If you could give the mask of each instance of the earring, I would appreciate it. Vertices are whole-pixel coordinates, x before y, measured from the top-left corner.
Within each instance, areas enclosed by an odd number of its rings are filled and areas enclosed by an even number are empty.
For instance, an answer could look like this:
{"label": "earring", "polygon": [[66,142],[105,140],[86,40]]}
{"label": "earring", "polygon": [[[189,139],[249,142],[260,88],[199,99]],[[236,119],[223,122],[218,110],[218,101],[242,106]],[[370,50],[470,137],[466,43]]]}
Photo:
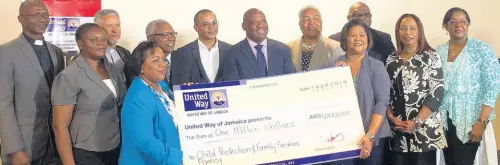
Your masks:
{"label": "earring", "polygon": [[144,73],[145,72],[141,70],[141,73],[139,74],[143,75]]}
{"label": "earring", "polygon": [[449,35],[449,32],[446,32],[446,35]]}

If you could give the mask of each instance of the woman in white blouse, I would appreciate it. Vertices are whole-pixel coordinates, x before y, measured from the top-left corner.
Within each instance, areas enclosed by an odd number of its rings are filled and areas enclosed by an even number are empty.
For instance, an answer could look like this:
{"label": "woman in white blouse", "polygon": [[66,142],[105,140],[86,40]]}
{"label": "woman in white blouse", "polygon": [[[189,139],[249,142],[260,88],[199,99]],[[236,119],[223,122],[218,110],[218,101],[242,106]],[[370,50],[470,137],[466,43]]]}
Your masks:
{"label": "woman in white blouse", "polygon": [[56,139],[57,149],[64,165],[117,165],[119,153],[120,135],[120,128],[119,111],[121,107],[126,90],[125,77],[122,70],[115,67],[104,59],[106,48],[107,38],[103,29],[95,24],[85,24],[80,26],[76,32],[76,40],[80,50],[80,56],[71,64],[59,74],[55,78],[52,89],[52,100],[54,108],[53,117],[53,127]]}

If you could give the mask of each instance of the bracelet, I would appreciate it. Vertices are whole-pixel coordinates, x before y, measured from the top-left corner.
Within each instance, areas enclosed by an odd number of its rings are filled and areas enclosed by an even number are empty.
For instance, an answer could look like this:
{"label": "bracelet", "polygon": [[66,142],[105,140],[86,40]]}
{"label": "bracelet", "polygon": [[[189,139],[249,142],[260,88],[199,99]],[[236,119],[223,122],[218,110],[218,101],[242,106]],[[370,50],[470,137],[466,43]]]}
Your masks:
{"label": "bracelet", "polygon": [[374,142],[375,140],[375,136],[373,135],[369,132],[368,132],[364,135],[367,135],[370,139],[370,141]]}
{"label": "bracelet", "polygon": [[484,126],[485,128],[489,122],[489,120],[485,120],[481,118],[478,118],[478,120],[476,122]]}

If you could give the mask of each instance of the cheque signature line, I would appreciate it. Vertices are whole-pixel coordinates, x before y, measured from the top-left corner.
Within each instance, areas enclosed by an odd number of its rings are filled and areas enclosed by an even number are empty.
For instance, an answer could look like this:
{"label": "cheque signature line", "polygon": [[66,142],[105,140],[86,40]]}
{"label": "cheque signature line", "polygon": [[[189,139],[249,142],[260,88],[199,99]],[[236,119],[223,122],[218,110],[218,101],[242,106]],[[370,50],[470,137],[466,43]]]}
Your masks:
{"label": "cheque signature line", "polygon": [[230,140],[242,139],[244,138],[229,138],[225,139],[218,140],[208,141],[204,143],[206,144],[218,142]]}

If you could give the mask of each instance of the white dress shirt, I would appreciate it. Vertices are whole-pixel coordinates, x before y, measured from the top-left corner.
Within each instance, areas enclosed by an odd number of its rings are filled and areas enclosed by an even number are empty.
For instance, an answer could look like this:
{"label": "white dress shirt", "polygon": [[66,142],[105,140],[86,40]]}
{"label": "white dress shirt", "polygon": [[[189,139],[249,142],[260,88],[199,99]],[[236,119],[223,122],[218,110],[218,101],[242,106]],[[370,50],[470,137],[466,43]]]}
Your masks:
{"label": "white dress shirt", "polygon": [[216,42],[214,46],[213,46],[210,51],[198,38],[198,42],[200,54],[200,58],[208,78],[210,82],[214,82],[219,68],[219,53],[218,40],[216,40]]}

